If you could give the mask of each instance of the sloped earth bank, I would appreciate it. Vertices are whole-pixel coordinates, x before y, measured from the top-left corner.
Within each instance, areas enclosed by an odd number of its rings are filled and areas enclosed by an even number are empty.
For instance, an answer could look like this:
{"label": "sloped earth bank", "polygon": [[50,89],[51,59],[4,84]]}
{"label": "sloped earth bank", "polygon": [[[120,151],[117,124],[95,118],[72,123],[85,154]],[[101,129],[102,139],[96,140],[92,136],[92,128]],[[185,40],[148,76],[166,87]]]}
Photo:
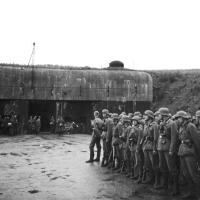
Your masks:
{"label": "sloped earth bank", "polygon": [[194,113],[195,115],[196,110],[200,109],[200,70],[198,69],[194,70],[190,69],[192,70],[170,70],[152,71],[148,71],[146,72],[150,73],[153,79],[153,99],[152,110],[156,110],[160,107],[166,107],[170,108],[171,113],[173,114],[177,112],[179,110],[184,110],[188,112],[193,115]]}
{"label": "sloped earth bank", "polygon": [[0,147],[0,199],[7,200],[30,200],[35,199],[40,200],[61,200],[76,199],[80,200],[87,199],[124,199],[135,199],[173,199],[167,193],[159,193],[153,190],[151,186],[133,184],[133,181],[124,176],[100,167],[98,163],[90,164],[86,164],[84,161],[88,159],[89,151],[88,147],[91,135],[71,135],[67,136],[45,135],[36,136],[30,135],[23,135],[25,136],[7,137],[0,137]]}

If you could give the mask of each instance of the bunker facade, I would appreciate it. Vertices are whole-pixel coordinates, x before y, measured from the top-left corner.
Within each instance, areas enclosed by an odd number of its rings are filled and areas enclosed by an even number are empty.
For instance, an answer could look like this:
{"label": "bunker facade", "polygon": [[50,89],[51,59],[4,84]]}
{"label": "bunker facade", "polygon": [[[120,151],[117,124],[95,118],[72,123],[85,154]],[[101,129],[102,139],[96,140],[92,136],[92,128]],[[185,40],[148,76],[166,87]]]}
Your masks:
{"label": "bunker facade", "polygon": [[27,121],[29,115],[41,115],[42,119],[42,130],[47,130],[49,125],[49,120],[52,115],[56,118],[62,115],[65,120],[71,120],[79,123],[82,122],[89,126],[94,110],[100,110],[107,107],[112,112],[133,112],[137,110],[142,111],[149,108],[153,97],[152,84],[152,78],[148,73],[125,69],[124,70],[123,64],[118,61],[113,61],[108,68],[102,69],[66,67],[56,66],[26,66],[1,64],[0,69],[0,112],[5,115],[13,112],[17,114],[21,120]]}

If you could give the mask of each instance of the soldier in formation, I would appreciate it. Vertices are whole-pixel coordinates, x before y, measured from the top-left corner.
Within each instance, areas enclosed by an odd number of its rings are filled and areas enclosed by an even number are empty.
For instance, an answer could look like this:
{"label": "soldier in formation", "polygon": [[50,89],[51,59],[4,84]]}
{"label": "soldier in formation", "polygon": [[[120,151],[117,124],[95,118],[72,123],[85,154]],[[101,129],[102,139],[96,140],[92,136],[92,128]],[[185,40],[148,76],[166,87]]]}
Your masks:
{"label": "soldier in formation", "polygon": [[[198,173],[198,168],[200,165],[200,110],[196,112],[196,116],[192,117],[184,111],[179,111],[174,115],[172,116],[168,108],[163,107],[154,113],[152,110],[146,110],[143,115],[139,112],[131,113],[127,114],[122,112],[119,116],[117,113],[110,114],[107,109],[102,109],[102,121],[99,117],[99,112],[96,110],[94,114],[95,118],[93,122],[93,132],[90,147],[90,159],[86,162],[100,161],[100,152],[101,150],[100,139],[102,139],[103,147],[103,156],[101,166],[110,168],[116,172],[124,174],[134,180],[138,184],[152,184],[155,190],[159,190],[170,191],[171,195],[175,196],[183,193],[181,198],[186,199],[197,198],[197,193],[199,184]],[[185,193],[180,191],[180,185],[181,179],[186,180],[187,187]],[[97,158],[94,160],[94,146],[97,145]]]}
{"label": "soldier in formation", "polygon": [[19,127],[20,124],[19,123],[17,115],[13,114],[9,115],[0,116],[0,134],[6,134],[4,135],[14,136],[18,134],[20,132]]}

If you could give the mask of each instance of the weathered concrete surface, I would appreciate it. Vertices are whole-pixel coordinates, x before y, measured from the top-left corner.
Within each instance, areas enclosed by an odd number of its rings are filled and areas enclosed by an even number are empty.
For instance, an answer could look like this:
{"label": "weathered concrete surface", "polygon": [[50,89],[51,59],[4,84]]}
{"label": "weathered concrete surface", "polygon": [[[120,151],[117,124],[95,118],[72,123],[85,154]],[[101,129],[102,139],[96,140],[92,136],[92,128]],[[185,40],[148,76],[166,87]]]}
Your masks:
{"label": "weathered concrete surface", "polygon": [[104,168],[101,168],[98,163],[90,164],[86,164],[85,161],[89,158],[88,145],[90,141],[90,136],[86,135],[70,135],[60,137],[56,135],[42,135],[38,136],[28,135],[23,136],[9,137],[0,137],[0,161],[0,199],[7,200],[30,200],[34,199],[49,200],[64,200],[73,199],[77,200],[90,199],[135,199],[173,199],[169,196],[157,193],[149,186],[139,185],[135,185],[133,181],[121,175]]}

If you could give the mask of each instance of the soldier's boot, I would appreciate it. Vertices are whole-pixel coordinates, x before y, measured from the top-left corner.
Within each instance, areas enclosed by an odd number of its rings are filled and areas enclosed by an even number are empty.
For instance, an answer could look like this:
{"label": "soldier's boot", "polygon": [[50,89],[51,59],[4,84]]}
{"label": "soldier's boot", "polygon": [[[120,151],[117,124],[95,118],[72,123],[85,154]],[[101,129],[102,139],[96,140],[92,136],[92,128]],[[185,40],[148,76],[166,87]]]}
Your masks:
{"label": "soldier's boot", "polygon": [[126,173],[125,174],[127,178],[128,176],[128,179],[131,175],[131,169],[129,161],[126,161]]}
{"label": "soldier's boot", "polygon": [[107,165],[108,169],[113,169],[115,164],[114,161],[110,161],[112,162],[109,162],[108,167]]}
{"label": "soldier's boot", "polygon": [[121,168],[120,173],[125,174],[126,172],[126,161],[122,161],[122,165]]}
{"label": "soldier's boot", "polygon": [[141,183],[145,184],[148,184],[152,182],[154,178],[152,170],[147,170],[146,173],[146,179]]}
{"label": "soldier's boot", "polygon": [[101,149],[97,150],[97,156],[94,160],[95,162],[99,162],[100,160]]}
{"label": "soldier's boot", "polygon": [[101,167],[105,167],[105,157],[102,158]]}
{"label": "soldier's boot", "polygon": [[179,183],[179,176],[178,175],[174,175],[173,177],[172,192],[172,196],[175,196],[180,194]]}
{"label": "soldier's boot", "polygon": [[119,161],[120,160],[116,159],[115,166],[113,170],[115,170],[115,171],[121,168],[119,167],[121,166]]}
{"label": "soldier's boot", "polygon": [[188,184],[188,190],[185,194],[180,197],[183,199],[198,199],[197,196],[197,195],[198,188],[195,187],[195,184],[190,184],[192,183]]}
{"label": "soldier's boot", "polygon": [[130,178],[133,179],[135,178],[135,172],[133,166],[131,169],[131,174]]}
{"label": "soldier's boot", "polygon": [[138,174],[138,179],[134,182],[138,184],[142,183],[143,174],[143,170],[140,168],[138,172],[139,176]]}
{"label": "soldier's boot", "polygon": [[90,156],[89,160],[86,161],[86,163],[91,163],[95,160],[93,160],[94,156],[94,152],[90,150]]}
{"label": "soldier's boot", "polygon": [[145,169],[143,169],[143,171],[142,175],[143,173],[142,178],[142,184],[146,179],[147,170]]}
{"label": "soldier's boot", "polygon": [[135,183],[139,184],[142,183],[142,176],[143,178],[142,174],[140,175],[139,175],[137,180],[135,180]]}
{"label": "soldier's boot", "polygon": [[162,172],[160,175],[160,184],[156,186],[158,187],[154,188],[158,190],[163,189],[168,189],[168,173],[166,172]]}
{"label": "soldier's boot", "polygon": [[158,189],[156,188],[159,187],[160,183],[160,176],[161,178],[159,170],[155,170],[155,176],[154,189]]}

